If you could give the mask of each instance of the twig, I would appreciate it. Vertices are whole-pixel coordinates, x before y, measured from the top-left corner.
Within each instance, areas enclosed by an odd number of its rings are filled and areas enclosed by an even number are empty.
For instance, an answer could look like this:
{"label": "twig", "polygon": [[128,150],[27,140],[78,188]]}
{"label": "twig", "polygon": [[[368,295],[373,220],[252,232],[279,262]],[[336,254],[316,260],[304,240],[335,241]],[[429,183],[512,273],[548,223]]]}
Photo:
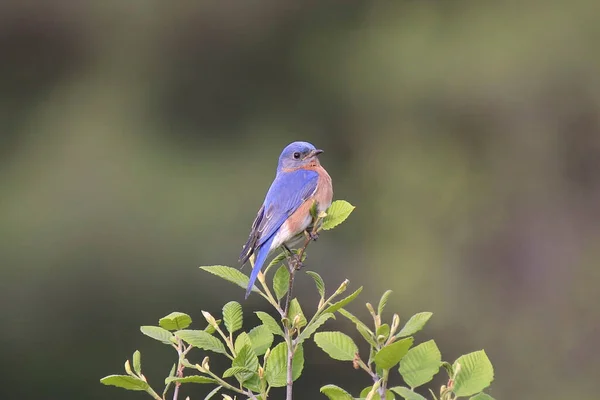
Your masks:
{"label": "twig", "polygon": [[[191,347],[191,345],[187,350],[186,348],[185,353],[183,349],[183,344],[180,338],[179,340],[178,338],[177,351],[179,358],[178,357],[177,373],[177,377],[182,378],[183,376],[184,366],[181,360],[184,354],[188,352]],[[178,398],[179,390],[181,383],[179,382],[175,382],[175,386],[173,396],[173,400],[177,400]]]}
{"label": "twig", "polygon": [[[299,265],[301,265],[304,254],[308,246],[312,240],[318,229],[320,219],[317,219],[314,224],[311,233],[306,233],[306,238],[304,244],[300,249],[295,256],[291,256],[288,262],[288,267],[290,275],[287,294],[284,309],[283,307],[284,316],[287,320],[287,323],[285,327],[285,332],[287,348],[287,359],[286,390],[286,400],[292,400],[293,394],[293,371],[294,341],[292,337],[294,328],[293,327],[293,321],[290,321],[289,316],[289,309],[292,298],[293,287],[295,274]],[[293,261],[295,257],[295,262]]]}

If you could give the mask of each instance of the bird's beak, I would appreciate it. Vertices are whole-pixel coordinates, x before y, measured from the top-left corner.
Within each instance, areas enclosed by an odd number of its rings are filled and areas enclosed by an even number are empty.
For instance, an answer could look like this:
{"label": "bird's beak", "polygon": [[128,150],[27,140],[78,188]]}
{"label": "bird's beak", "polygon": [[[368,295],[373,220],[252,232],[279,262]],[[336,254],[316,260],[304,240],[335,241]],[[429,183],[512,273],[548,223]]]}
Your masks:
{"label": "bird's beak", "polygon": [[309,157],[313,157],[317,156],[325,151],[322,150],[320,149],[316,149],[314,150],[309,153]]}

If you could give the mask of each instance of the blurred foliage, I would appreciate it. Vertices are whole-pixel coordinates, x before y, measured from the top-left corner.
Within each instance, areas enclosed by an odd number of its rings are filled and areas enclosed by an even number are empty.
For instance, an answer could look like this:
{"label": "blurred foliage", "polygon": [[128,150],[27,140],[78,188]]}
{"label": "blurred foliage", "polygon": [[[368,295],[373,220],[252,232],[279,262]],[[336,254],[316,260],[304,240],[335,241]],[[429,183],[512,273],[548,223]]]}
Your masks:
{"label": "blurred foliage", "polygon": [[[328,280],[370,281],[366,301],[390,286],[398,295],[391,301],[407,316],[425,308],[437,314],[431,332],[448,358],[482,347],[494,361],[497,379],[491,394],[498,399],[519,397],[533,399],[596,398],[600,353],[594,341],[600,332],[598,279],[600,224],[600,93],[599,6],[595,0],[499,2],[449,1],[347,2],[225,2],[175,3],[155,0],[118,2],[31,2],[8,0],[0,4],[0,235],[0,300],[4,398],[124,398],[122,393],[98,386],[97,381],[134,349],[140,325],[156,323],[155,318],[175,309],[194,314],[199,304],[218,306],[240,294],[225,284],[206,283],[197,265],[224,262],[232,266],[270,182],[280,149],[293,140],[309,140],[327,151],[321,159],[333,178],[336,195],[357,205],[355,216],[342,231],[324,234],[311,251],[311,267]],[[324,384],[335,381],[356,392],[367,384],[346,371],[334,370],[325,358],[302,379],[308,394]],[[169,354],[153,351],[151,342],[139,348],[152,366]],[[298,293],[313,284],[307,279],[297,282]],[[245,307],[263,308],[263,302],[252,298]],[[147,371],[147,376],[164,376],[168,371]],[[318,355],[316,347],[307,346],[305,352]],[[477,330],[465,321],[478,320]]]}

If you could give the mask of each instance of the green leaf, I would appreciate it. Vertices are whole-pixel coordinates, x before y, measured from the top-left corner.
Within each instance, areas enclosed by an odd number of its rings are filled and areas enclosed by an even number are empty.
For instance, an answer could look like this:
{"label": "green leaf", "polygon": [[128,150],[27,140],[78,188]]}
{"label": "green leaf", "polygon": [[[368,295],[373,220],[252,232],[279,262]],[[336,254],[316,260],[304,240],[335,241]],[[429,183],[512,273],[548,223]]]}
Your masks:
{"label": "green leaf", "polygon": [[432,314],[431,312],[422,312],[412,316],[407,322],[401,330],[396,336],[399,337],[405,337],[410,336],[421,330],[430,318],[431,318]]}
{"label": "green leaf", "polygon": [[147,390],[149,387],[148,383],[138,378],[126,375],[110,375],[101,379],[100,382],[105,385],[110,385],[126,389],[128,390],[141,391]]}
{"label": "green leaf", "polygon": [[379,303],[378,308],[378,315],[382,316],[381,315],[386,305],[389,297],[392,293],[392,290],[387,290],[382,296]]}
{"label": "green leaf", "polygon": [[372,333],[371,332],[364,324],[360,325],[361,324],[356,324],[356,328],[363,338],[373,347],[377,347],[378,345],[373,337]]}
{"label": "green leaf", "polygon": [[170,331],[177,330],[185,329],[191,324],[192,320],[190,316],[184,313],[178,312],[173,312],[168,315],[160,319],[159,322],[160,327]]}
{"label": "green leaf", "polygon": [[241,332],[238,336],[235,341],[234,348],[236,353],[237,353],[245,346],[252,346],[252,344],[248,334],[244,332]]}
{"label": "green leaf", "polygon": [[173,334],[165,329],[155,326],[141,326],[140,331],[145,335],[158,341],[162,342],[166,344],[174,344],[171,340]]}
{"label": "green leaf", "polygon": [[236,366],[237,367],[232,367],[227,369],[223,374],[223,378],[228,378],[240,373],[250,373],[254,372],[244,367]]}
{"label": "green leaf", "polygon": [[314,281],[321,298],[325,298],[325,285],[323,280],[319,274],[315,272],[311,271],[306,271],[306,275],[307,274],[312,277]]}
{"label": "green leaf", "polygon": [[[265,376],[268,383],[274,387],[284,387],[287,383],[287,346],[285,342],[281,342],[272,349],[268,358],[265,370]],[[300,344],[295,351],[292,364],[293,372],[293,381],[297,380],[300,376],[304,365],[304,359],[303,348]]]}
{"label": "green leaf", "polygon": [[295,297],[290,303],[288,313],[288,317],[291,322],[293,322],[296,318],[297,315],[298,317],[298,322],[296,326],[296,327],[301,328],[307,325],[307,321],[303,313],[299,303],[297,299]]}
{"label": "green leaf", "polygon": [[321,326],[330,318],[335,318],[333,314],[327,313],[328,314],[323,314],[316,319],[313,323],[306,327],[297,338],[297,343],[301,343],[307,339]]}
{"label": "green leaf", "polygon": [[377,329],[376,334],[377,337],[382,336],[384,337],[384,340],[387,340],[389,336],[390,332],[390,326],[387,324],[383,324]]}
{"label": "green leaf", "polygon": [[353,293],[347,297],[331,305],[322,312],[326,313],[333,313],[344,307],[354,300],[361,292],[363,288],[362,286],[359,288]]}
{"label": "green leaf", "polygon": [[337,386],[329,384],[324,386],[320,388],[320,392],[327,396],[329,400],[354,400],[354,398],[347,392],[341,388]]}
{"label": "green leaf", "polygon": [[286,294],[288,292],[290,276],[287,266],[283,265],[275,272],[273,279],[273,289],[275,293],[277,300],[281,300]]}
{"label": "green leaf", "polygon": [[[364,388],[361,392],[359,396],[361,398],[366,398],[373,388],[373,386],[369,386],[369,387]],[[395,396],[390,390],[386,390],[386,400],[395,400]],[[375,393],[371,399],[372,400],[381,400],[379,393]]]}
{"label": "green leaf", "polygon": [[[177,366],[177,364],[173,364],[173,365],[169,373],[168,377],[174,377],[176,372]],[[167,383],[165,386],[162,396],[164,399],[171,385],[171,383]]]}
{"label": "green leaf", "polygon": [[399,371],[406,383],[412,388],[420,386],[432,380],[433,376],[438,373],[441,363],[441,354],[434,340],[430,340],[422,343],[411,349],[407,353],[400,362]]}
{"label": "green leaf", "polygon": [[322,228],[324,230],[328,230],[332,229],[338,225],[345,221],[355,208],[349,202],[342,200],[337,200],[332,203],[330,207],[326,210],[327,216],[323,219]]}
{"label": "green leaf", "polygon": [[133,358],[133,363],[134,371],[137,373],[135,374],[141,375],[141,354],[137,349],[133,354],[132,360]]}
{"label": "green leaf", "polygon": [[238,352],[232,363],[232,367],[242,367],[251,372],[241,372],[236,374],[236,378],[242,383],[251,378],[255,374],[258,369],[259,363],[258,358],[252,349],[251,345],[245,345]]}
{"label": "green leaf", "polygon": [[261,321],[262,321],[263,325],[267,327],[271,332],[272,333],[276,335],[284,336],[284,334],[280,326],[274,318],[265,312],[259,311],[255,313]]}
{"label": "green leaf", "polygon": [[220,340],[206,332],[202,330],[181,330],[176,332],[175,331],[175,335],[183,340],[189,344],[200,349],[211,351],[227,355],[227,352],[223,344]]}
{"label": "green leaf", "polygon": [[358,348],[352,339],[344,333],[338,332],[319,332],[314,335],[314,342],[333,359],[344,361],[353,361],[358,352]]}
{"label": "green leaf", "polygon": [[342,308],[338,310],[338,312],[351,321],[357,325],[357,328],[360,331],[358,328],[360,325],[360,328],[367,332],[369,336],[373,336],[373,333],[366,324],[365,324],[361,321],[355,316],[346,310]]}
{"label": "green leaf", "polygon": [[[205,266],[199,267],[203,270],[222,278],[239,286],[245,289],[248,285],[249,281],[249,277],[244,274],[238,270],[234,268],[226,266],[217,265],[215,266]],[[254,284],[252,290],[254,292],[259,292],[258,288]]]}
{"label": "green leaf", "polygon": [[229,333],[234,333],[238,330],[242,328],[243,322],[243,317],[242,306],[238,302],[234,301],[230,301],[223,306],[223,317],[224,323],[226,328]]}
{"label": "green leaf", "polygon": [[494,398],[489,395],[485,393],[482,392],[472,397],[468,400],[494,400]]}
{"label": "green leaf", "polygon": [[266,325],[259,325],[248,332],[249,337],[254,351],[258,356],[265,354],[266,350],[271,346],[274,339],[273,333],[269,329]]}
{"label": "green leaf", "polygon": [[285,260],[287,259],[287,253],[284,251],[280,253],[275,257],[273,259],[269,264],[264,270],[264,274],[266,275],[269,270],[274,267],[280,264]]}
{"label": "green leaf", "polygon": [[209,377],[197,375],[190,375],[192,376],[180,377],[169,377],[165,379],[165,384],[174,383],[193,383],[202,384],[214,383],[218,382],[214,379]]}
{"label": "green leaf", "polygon": [[208,394],[204,399],[205,400],[209,400],[214,397],[217,393],[218,392],[219,392],[222,387],[223,386],[218,386]]}
{"label": "green leaf", "polygon": [[[205,327],[204,331],[212,335],[213,334],[216,332],[215,326],[214,328],[211,324],[209,324]],[[223,321],[221,320],[217,320],[215,321],[217,326]]]}
{"label": "green leaf", "polygon": [[376,353],[374,360],[378,368],[385,369],[390,369],[400,361],[407,353],[410,347],[412,346],[414,339],[410,337],[395,342],[385,346],[381,350]]}
{"label": "green leaf", "polygon": [[453,367],[455,374],[453,392],[460,397],[464,397],[473,395],[481,391],[490,385],[494,377],[494,371],[492,365],[484,350],[481,350],[461,356],[454,362]]}
{"label": "green leaf", "polygon": [[417,393],[412,391],[408,388],[404,387],[392,387],[394,388],[390,388],[390,390],[398,394],[406,400],[427,400],[426,398]]}

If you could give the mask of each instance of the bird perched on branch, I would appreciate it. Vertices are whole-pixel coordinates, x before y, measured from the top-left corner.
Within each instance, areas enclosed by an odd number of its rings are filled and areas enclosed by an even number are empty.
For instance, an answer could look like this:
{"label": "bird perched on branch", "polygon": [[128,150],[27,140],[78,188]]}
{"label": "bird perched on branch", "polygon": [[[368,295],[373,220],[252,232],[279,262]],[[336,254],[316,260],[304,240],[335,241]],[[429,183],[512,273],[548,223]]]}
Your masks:
{"label": "bird perched on branch", "polygon": [[255,281],[266,259],[271,252],[282,246],[286,246],[309,227],[314,219],[311,213],[312,206],[316,206],[317,215],[323,212],[331,205],[333,194],[332,182],[328,173],[321,165],[318,157],[323,151],[309,143],[298,141],[287,145],[280,155],[275,178],[253,223],[248,240],[244,246],[240,256],[240,262],[244,265],[254,254],[255,258],[245,298],[249,296]]}

